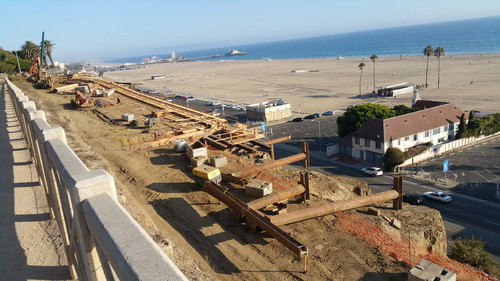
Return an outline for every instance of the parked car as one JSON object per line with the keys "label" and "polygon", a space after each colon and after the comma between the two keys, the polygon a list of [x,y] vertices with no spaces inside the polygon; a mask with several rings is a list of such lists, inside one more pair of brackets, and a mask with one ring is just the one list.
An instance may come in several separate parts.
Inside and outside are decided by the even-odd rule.
{"label": "parked car", "polygon": [[321,117],[321,114],[319,113],[314,113],[313,116],[314,114],[315,118],[317,118]]}
{"label": "parked car", "polygon": [[383,175],[383,172],[380,168],[376,167],[366,167],[361,170],[362,175],[363,174],[366,175],[370,175],[376,177],[374,176],[379,176]]}
{"label": "parked car", "polygon": [[195,100],[195,98],[191,96],[192,97],[188,97],[187,96],[186,101],[191,101]]}
{"label": "parked car", "polygon": [[333,111],[327,111],[322,114],[323,115],[333,115],[336,113]]}
{"label": "parked car", "polygon": [[305,116],[304,119],[313,119],[318,118],[313,114],[312,114]]}
{"label": "parked car", "polygon": [[426,192],[422,195],[426,198],[435,200],[443,202],[449,202],[452,200],[451,196],[447,195],[442,192]]}
{"label": "parked car", "polygon": [[413,193],[414,194],[404,194],[403,197],[403,202],[410,203],[408,204],[415,205],[419,205],[423,204],[424,200],[425,199],[421,196],[417,194]]}
{"label": "parked car", "polygon": [[187,97],[183,96],[181,96],[180,99],[183,100],[187,100]]}
{"label": "parked car", "polygon": [[291,120],[293,122],[301,122],[305,119],[302,117],[297,117]]}
{"label": "parked car", "polygon": [[350,104],[352,105],[348,105],[347,108],[347,109],[352,108],[356,105]]}
{"label": "parked car", "polygon": [[211,102],[210,105],[213,106],[220,105],[220,102]]}
{"label": "parked car", "polygon": [[183,98],[182,97],[181,95],[175,95],[174,98],[179,99]]}

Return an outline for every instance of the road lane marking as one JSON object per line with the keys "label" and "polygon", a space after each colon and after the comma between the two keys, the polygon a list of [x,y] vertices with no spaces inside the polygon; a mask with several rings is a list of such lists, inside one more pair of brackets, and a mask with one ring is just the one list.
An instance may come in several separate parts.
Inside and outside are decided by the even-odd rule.
{"label": "road lane marking", "polygon": [[485,219],[483,221],[487,222],[491,224],[498,225],[500,226],[500,223],[496,223]]}
{"label": "road lane marking", "polygon": [[476,171],[474,171],[474,172],[484,179],[488,182],[489,182],[489,180]]}
{"label": "road lane marking", "polygon": [[452,209],[450,208],[440,206],[442,207],[440,208],[450,211],[452,211]]}
{"label": "road lane marking", "polygon": [[453,203],[460,206],[464,206],[465,208],[466,205],[461,203],[455,202]]}

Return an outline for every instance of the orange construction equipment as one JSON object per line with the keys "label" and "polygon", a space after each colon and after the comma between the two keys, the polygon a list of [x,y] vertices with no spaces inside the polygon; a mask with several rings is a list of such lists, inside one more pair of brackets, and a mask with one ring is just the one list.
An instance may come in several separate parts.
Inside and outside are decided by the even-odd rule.
{"label": "orange construction equipment", "polygon": [[30,68],[29,72],[30,76],[34,76],[36,74],[35,71],[35,65],[39,66],[37,67],[38,71],[38,75],[40,76],[42,72],[41,67],[40,57],[37,57],[33,59],[30,64]]}
{"label": "orange construction equipment", "polygon": [[94,107],[94,103],[93,99],[90,98],[85,96],[85,95],[78,91],[75,91],[75,99],[72,99],[71,102],[72,106],[76,108]]}

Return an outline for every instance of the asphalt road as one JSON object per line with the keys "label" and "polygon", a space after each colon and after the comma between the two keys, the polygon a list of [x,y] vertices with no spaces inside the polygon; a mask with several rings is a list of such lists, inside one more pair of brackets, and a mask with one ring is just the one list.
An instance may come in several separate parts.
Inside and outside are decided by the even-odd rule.
{"label": "asphalt road", "polygon": [[[450,251],[453,240],[459,237],[469,237],[473,236],[486,242],[485,249],[492,254],[495,260],[500,262],[500,204],[489,202],[448,190],[442,190],[452,196],[453,200],[448,203],[442,203],[430,200],[426,200],[424,205],[436,209],[441,213],[447,233],[448,248]],[[386,191],[392,188],[392,176],[383,176],[377,177],[363,176],[358,169],[347,167],[325,159],[311,158],[311,169],[327,174],[348,176],[365,180],[375,193]],[[413,193],[422,194],[428,191],[435,191],[439,189],[411,182],[405,180],[403,184],[404,193]],[[275,152],[277,159],[293,154],[297,153],[296,149],[286,144],[278,144],[275,148]],[[296,163],[291,167],[296,168],[301,167],[301,163]]]}

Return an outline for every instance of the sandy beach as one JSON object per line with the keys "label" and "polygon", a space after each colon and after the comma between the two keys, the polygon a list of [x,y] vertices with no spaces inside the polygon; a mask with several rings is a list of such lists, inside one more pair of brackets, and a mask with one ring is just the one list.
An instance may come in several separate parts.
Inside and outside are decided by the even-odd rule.
{"label": "sandy beach", "polygon": [[[147,87],[158,90],[172,90],[186,93],[198,99],[217,100],[230,103],[249,104],[280,98],[292,104],[292,109],[296,115],[344,109],[350,104],[377,103],[393,106],[400,104],[411,105],[411,94],[394,98],[377,98],[370,94],[373,89],[373,62],[368,58],[348,58],[340,59],[330,58],[324,59],[232,61],[228,60],[174,63],[148,65],[143,69],[110,72],[106,72],[104,77],[119,81],[123,80],[136,83],[141,82]],[[437,88],[438,72],[438,59],[430,56],[429,65],[428,88],[419,90],[419,98],[451,102],[463,110],[478,110],[486,112],[500,112],[500,54],[475,54],[473,55],[445,55],[441,57],[441,68],[440,89]],[[375,62],[376,87],[406,82],[417,85],[425,84],[426,56],[410,56],[408,57],[382,57]],[[359,96],[360,71],[358,66],[361,62],[365,63],[362,80],[362,95]],[[151,80],[151,75],[165,74],[166,78],[159,80]],[[308,70],[305,72],[291,72],[295,70]]]}

